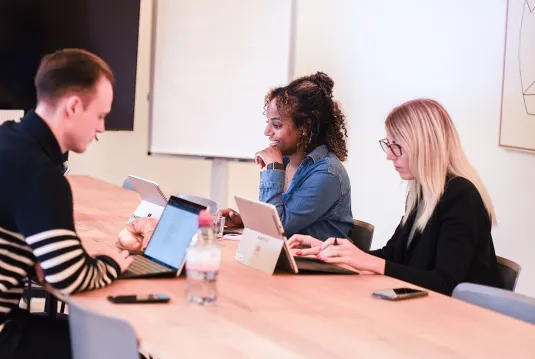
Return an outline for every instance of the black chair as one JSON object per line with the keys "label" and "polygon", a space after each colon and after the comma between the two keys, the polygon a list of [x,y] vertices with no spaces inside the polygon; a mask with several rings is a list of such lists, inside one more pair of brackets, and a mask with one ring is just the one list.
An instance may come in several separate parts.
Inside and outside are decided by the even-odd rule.
{"label": "black chair", "polygon": [[498,266],[499,273],[503,284],[503,289],[513,291],[515,290],[519,275],[521,270],[521,266],[517,263],[511,260],[501,257],[497,256]]}
{"label": "black chair", "polygon": [[44,298],[45,300],[44,312],[38,312],[34,314],[46,315],[50,317],[62,317],[67,318],[67,315],[63,313],[65,313],[65,303],[61,301],[61,306],[58,314],[58,300],[56,297],[49,293],[41,286],[37,283],[31,280],[27,280],[26,284],[24,289],[22,298],[26,302],[28,311],[32,310],[31,309],[31,300],[37,298]]}
{"label": "black chair", "polygon": [[373,237],[374,230],[374,226],[372,224],[362,221],[354,219],[353,221],[354,223],[353,231],[352,231],[350,239],[357,247],[363,251],[367,252],[370,250]]}

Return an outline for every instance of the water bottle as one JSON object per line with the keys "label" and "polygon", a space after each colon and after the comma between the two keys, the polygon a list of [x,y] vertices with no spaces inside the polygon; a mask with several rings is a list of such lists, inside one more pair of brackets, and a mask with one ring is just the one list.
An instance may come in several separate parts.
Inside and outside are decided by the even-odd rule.
{"label": "water bottle", "polygon": [[193,237],[187,252],[186,261],[187,280],[186,293],[186,299],[191,302],[201,304],[214,303],[217,299],[217,287],[216,283],[221,261],[221,251],[214,234],[212,216],[209,211],[201,211],[199,215],[199,228],[197,232]]}

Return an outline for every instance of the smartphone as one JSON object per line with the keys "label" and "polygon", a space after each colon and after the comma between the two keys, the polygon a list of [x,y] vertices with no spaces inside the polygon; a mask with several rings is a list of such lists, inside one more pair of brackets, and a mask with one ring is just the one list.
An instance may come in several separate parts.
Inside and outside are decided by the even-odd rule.
{"label": "smartphone", "polygon": [[167,303],[171,299],[167,295],[159,293],[160,294],[154,294],[132,295],[108,296],[108,300],[116,304],[122,304],[145,303]]}
{"label": "smartphone", "polygon": [[371,295],[378,298],[385,299],[394,301],[427,296],[429,292],[421,290],[410,288],[393,288],[395,289],[390,289],[375,291]]}

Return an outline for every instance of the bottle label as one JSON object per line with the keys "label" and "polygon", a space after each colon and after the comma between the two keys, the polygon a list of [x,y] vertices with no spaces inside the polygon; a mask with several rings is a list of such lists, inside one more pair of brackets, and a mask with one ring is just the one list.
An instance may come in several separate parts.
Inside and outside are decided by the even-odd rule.
{"label": "bottle label", "polygon": [[187,254],[186,263],[186,269],[188,269],[206,272],[207,271],[218,271],[220,266],[221,260],[221,253],[219,249],[215,250],[196,250],[193,248],[188,250]]}

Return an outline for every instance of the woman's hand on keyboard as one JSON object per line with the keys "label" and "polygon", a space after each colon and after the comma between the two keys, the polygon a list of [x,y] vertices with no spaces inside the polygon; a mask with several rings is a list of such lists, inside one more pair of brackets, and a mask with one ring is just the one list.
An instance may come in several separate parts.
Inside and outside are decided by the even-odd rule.
{"label": "woman's hand on keyboard", "polygon": [[307,235],[295,234],[289,239],[288,243],[289,249],[298,249],[294,254],[300,256],[309,255],[314,255],[318,254],[321,250],[321,245],[322,247],[323,242],[311,236]]}
{"label": "woman's hand on keyboard", "polygon": [[317,258],[327,263],[347,265],[359,270],[367,271],[379,274],[384,274],[385,266],[385,260],[362,251],[346,238],[329,238],[320,246],[321,251],[317,254]]}
{"label": "woman's hand on keyboard", "polygon": [[122,274],[130,266],[134,258],[130,256],[128,251],[124,250],[120,250],[114,247],[107,247],[103,249],[93,253],[94,257],[101,255],[107,256],[111,258],[118,264],[120,268]]}

